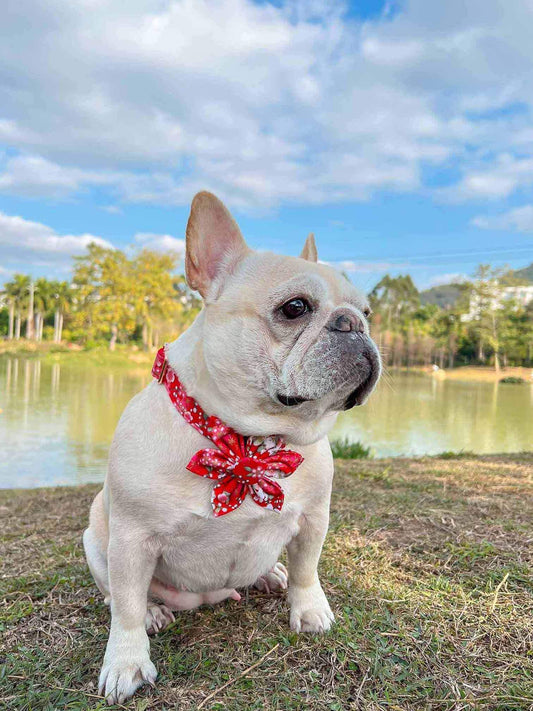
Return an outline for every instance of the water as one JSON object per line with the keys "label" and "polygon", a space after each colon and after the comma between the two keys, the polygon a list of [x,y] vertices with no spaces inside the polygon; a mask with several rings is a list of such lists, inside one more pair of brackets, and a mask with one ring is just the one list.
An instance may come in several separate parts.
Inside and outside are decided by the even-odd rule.
{"label": "water", "polygon": [[[0,361],[0,488],[43,486],[101,481],[104,476],[108,449],[116,424],[125,405],[150,379],[149,368],[143,367],[136,371],[120,370],[98,366],[51,363],[34,359],[2,357]],[[345,436],[371,446],[376,456],[429,454],[450,450],[465,450],[483,453],[528,450],[533,449],[533,386],[451,381],[411,375],[397,375],[391,382],[382,381],[366,406],[340,415],[332,437]]]}

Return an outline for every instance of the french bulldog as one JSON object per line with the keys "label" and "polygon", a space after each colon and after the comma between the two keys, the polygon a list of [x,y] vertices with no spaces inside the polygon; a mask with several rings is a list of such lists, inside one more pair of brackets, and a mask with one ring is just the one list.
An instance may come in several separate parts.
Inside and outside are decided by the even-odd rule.
{"label": "french bulldog", "polygon": [[[144,683],[153,684],[158,673],[150,658],[148,635],[158,632],[174,621],[174,611],[241,597],[236,589],[254,586],[266,591],[288,588],[291,628],[297,632],[327,632],[334,618],[318,577],[317,567],[328,525],[333,462],[327,435],[339,412],[364,403],[377,383],[381,369],[379,353],[369,334],[367,299],[340,273],[318,261],[313,235],[309,235],[299,258],[250,250],[225,205],[213,195],[203,191],[194,197],[186,230],[185,268],[188,285],[202,295],[204,306],[192,325],[165,349],[166,362],[196,406],[209,416],[214,416],[244,438],[281,438],[292,454],[304,459],[281,483],[284,499],[280,510],[258,504],[250,495],[225,515],[215,516],[211,499],[215,482],[186,468],[197,451],[214,445],[179,413],[162,384],[155,379],[129,402],[118,424],[110,450],[107,478],[91,507],[89,526],[82,536],[88,564],[97,586],[112,610],[110,630],[98,687],[109,704],[125,702]],[[287,550],[288,570],[277,560],[284,546]]]}

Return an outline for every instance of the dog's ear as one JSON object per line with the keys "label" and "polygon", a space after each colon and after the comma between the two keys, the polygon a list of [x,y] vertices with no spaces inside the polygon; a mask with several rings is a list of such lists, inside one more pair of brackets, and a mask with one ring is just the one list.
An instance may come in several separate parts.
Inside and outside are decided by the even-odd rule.
{"label": "dog's ear", "polygon": [[[225,206],[216,196],[203,190],[193,198],[186,230],[186,244],[185,267],[187,283],[191,289],[199,291],[203,298],[216,298],[220,292],[224,277],[232,272],[238,263],[249,251],[238,226]],[[216,281],[217,289],[210,289]]]}
{"label": "dog's ear", "polygon": [[317,262],[318,259],[317,250],[313,233],[310,233],[307,238],[301,253],[299,257],[308,261]]}

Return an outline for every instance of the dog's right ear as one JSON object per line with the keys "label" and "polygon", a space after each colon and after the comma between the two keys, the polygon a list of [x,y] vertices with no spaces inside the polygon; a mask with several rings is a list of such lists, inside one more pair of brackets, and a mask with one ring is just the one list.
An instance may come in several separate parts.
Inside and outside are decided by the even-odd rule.
{"label": "dog's right ear", "polygon": [[233,272],[236,266],[249,251],[238,226],[225,206],[216,196],[203,190],[194,197],[186,230],[186,244],[185,267],[187,283],[191,289],[199,291],[204,299],[216,299],[220,292],[225,277]]}

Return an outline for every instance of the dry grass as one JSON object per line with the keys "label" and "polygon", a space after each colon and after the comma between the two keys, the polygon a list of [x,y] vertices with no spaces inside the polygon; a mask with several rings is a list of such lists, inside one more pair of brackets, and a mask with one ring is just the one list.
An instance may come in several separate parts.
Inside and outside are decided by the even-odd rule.
{"label": "dry grass", "polygon": [[[327,637],[298,637],[289,631],[285,598],[250,592],[241,604],[233,602],[182,614],[175,625],[152,642],[152,656],[161,674],[156,688],[140,691],[125,709],[224,709],[229,711],[302,709],[340,711],[346,709],[482,709],[514,711],[533,707],[533,454],[511,456],[448,459],[338,461],[330,531],[322,559],[321,576],[338,622]],[[80,539],[95,486],[79,488],[2,492],[2,598],[3,642],[0,703],[6,709],[103,709],[95,685],[107,634],[108,613],[86,569]]]}
{"label": "dry grass", "polygon": [[410,369],[401,369],[407,372],[419,372],[428,374],[439,379],[450,379],[462,381],[497,382],[502,378],[511,376],[521,378],[528,383],[533,382],[531,376],[533,369],[524,367],[506,367],[497,372],[493,367],[483,366],[461,366],[461,367],[441,369],[435,372],[429,367],[417,367]]}

